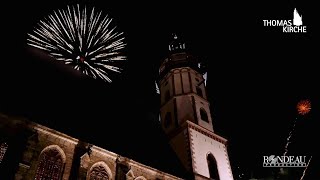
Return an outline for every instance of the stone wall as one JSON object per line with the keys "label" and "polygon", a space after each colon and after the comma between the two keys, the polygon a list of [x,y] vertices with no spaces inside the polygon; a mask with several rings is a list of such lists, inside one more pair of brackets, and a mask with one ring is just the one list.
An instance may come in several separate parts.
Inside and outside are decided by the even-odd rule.
{"label": "stone wall", "polygon": [[0,129],[1,133],[16,132],[8,129],[15,129],[19,123],[20,131],[28,132],[26,138],[23,149],[21,149],[21,158],[19,158],[19,163],[15,165],[16,169],[14,176],[16,180],[25,180],[34,179],[39,163],[39,158],[42,153],[50,149],[55,149],[60,153],[63,160],[62,180],[75,179],[80,180],[84,180],[88,179],[88,175],[94,167],[99,166],[103,167],[106,171],[110,179],[119,180],[125,179],[134,180],[175,180],[180,178],[174,176],[145,165],[139,163],[133,160],[93,145],[86,142],[82,142],[75,138],[41,125],[22,119],[11,118],[0,113]]}

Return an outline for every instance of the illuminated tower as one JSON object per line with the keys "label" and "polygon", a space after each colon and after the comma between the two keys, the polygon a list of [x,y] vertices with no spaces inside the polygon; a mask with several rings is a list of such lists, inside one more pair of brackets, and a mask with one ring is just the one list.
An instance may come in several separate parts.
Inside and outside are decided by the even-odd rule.
{"label": "illuminated tower", "polygon": [[185,44],[174,35],[173,40],[169,45],[169,56],[161,62],[159,70],[160,76],[159,85],[161,101],[160,114],[162,127],[170,140],[170,144],[173,148],[182,163],[187,170],[196,179],[232,180],[233,178],[227,151],[226,139],[214,133],[213,126],[205,84],[204,73],[199,65],[199,61],[185,50]]}

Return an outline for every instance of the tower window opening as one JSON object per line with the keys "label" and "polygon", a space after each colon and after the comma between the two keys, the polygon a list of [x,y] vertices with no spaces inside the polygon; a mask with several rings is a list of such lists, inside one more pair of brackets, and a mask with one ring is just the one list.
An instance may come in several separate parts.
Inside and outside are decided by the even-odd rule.
{"label": "tower window opening", "polygon": [[217,164],[216,160],[212,154],[211,153],[207,155],[207,160],[209,172],[210,178],[212,180],[220,180],[218,171]]}
{"label": "tower window opening", "polygon": [[200,108],[200,115],[202,120],[206,122],[209,122],[207,113],[206,112],[203,108]]}

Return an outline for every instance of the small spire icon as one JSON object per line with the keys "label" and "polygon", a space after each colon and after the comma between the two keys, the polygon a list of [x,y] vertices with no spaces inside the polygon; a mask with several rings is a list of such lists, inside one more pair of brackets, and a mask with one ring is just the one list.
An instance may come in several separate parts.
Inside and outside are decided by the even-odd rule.
{"label": "small spire icon", "polygon": [[295,7],[293,15],[293,24],[297,26],[303,25],[302,24],[302,15],[300,16]]}

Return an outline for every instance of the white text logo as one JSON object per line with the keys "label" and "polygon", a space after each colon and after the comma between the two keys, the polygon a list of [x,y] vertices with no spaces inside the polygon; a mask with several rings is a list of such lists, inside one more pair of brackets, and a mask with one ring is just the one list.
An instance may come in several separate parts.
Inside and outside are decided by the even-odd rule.
{"label": "white text logo", "polygon": [[307,27],[305,26],[303,26],[302,19],[302,15],[300,15],[296,9],[296,7],[293,12],[293,20],[263,20],[264,27],[265,26],[274,26],[274,27],[278,26],[282,27],[282,31],[285,33],[306,33],[307,31]]}
{"label": "white text logo", "polygon": [[268,156],[263,156],[263,167],[306,167],[307,165],[306,160],[306,156],[279,156],[272,155]]}

